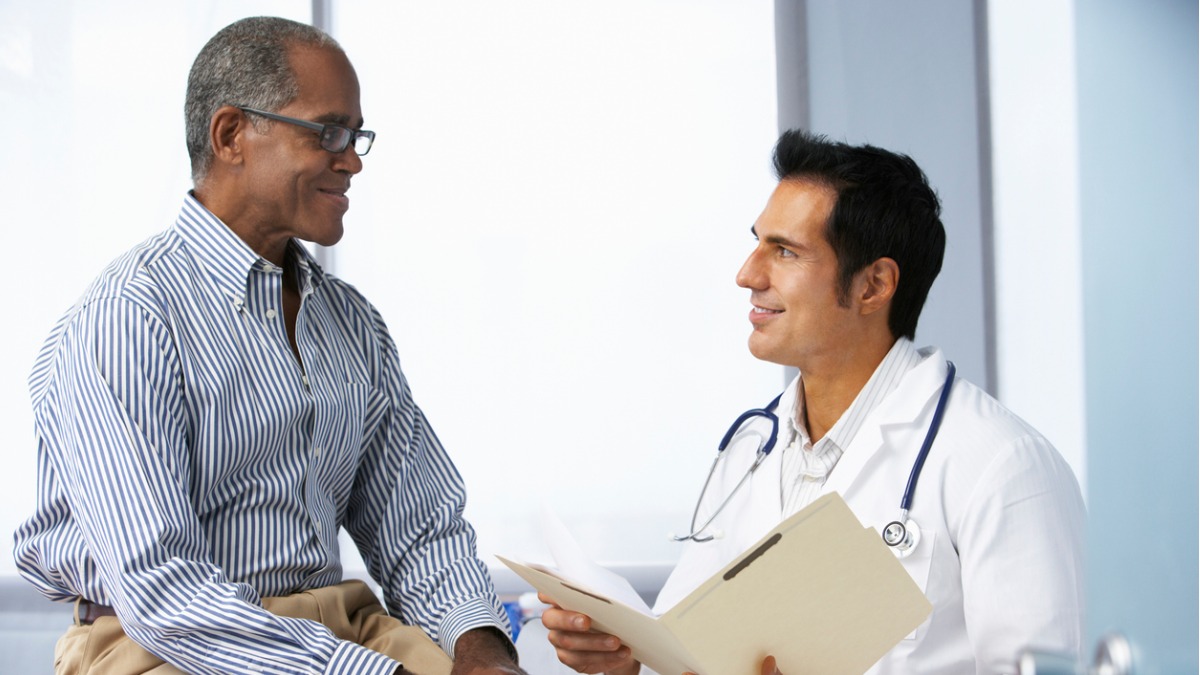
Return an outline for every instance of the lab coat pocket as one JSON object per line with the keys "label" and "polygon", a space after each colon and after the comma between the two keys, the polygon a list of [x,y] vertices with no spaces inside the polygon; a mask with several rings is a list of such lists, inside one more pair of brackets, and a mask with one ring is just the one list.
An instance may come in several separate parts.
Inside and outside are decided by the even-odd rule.
{"label": "lab coat pocket", "polygon": [[[929,597],[928,585],[934,550],[936,546],[937,532],[923,532],[919,543],[908,558],[899,559],[902,565],[927,598]],[[903,639],[907,640],[914,640],[927,629],[930,619],[928,618],[912,632]]]}

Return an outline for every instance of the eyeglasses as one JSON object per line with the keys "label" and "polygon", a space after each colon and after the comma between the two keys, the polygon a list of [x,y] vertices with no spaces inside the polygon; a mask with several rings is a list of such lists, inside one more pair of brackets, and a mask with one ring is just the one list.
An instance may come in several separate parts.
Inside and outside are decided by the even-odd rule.
{"label": "eyeglasses", "polygon": [[366,130],[354,129],[341,125],[316,123],[247,107],[238,107],[244,112],[255,114],[269,119],[299,126],[309,129],[318,133],[320,140],[320,146],[325,150],[336,154],[344,152],[352,142],[357,155],[364,156],[369,152],[375,137],[375,132]]}

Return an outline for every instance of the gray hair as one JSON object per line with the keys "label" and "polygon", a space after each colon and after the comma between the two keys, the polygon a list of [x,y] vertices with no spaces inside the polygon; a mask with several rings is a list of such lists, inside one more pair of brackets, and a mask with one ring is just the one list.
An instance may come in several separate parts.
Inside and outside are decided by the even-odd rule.
{"label": "gray hair", "polygon": [[226,105],[244,106],[274,112],[290,103],[298,94],[298,85],[288,57],[289,46],[300,45],[341,50],[337,42],[320,30],[308,25],[277,17],[254,17],[240,20],[224,28],[211,38],[196,58],[189,73],[185,105],[186,142],[191,163],[193,181],[198,184],[208,173],[213,159],[209,128],[212,117],[219,108]]}

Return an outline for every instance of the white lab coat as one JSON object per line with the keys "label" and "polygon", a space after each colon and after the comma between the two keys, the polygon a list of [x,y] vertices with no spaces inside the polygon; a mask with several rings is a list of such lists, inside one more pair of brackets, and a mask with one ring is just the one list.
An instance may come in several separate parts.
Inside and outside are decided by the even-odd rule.
{"label": "white lab coat", "polygon": [[[921,527],[921,539],[913,554],[901,562],[933,605],[932,616],[867,672],[879,675],[909,673],[925,675],[1014,672],[1016,655],[1026,647],[1078,655],[1082,645],[1084,589],[1083,562],[1085,515],[1079,488],[1071,469],[1047,440],[973,384],[959,378],[952,389],[942,425],[919,478],[910,515]],[[899,516],[899,506],[907,479],[931,419],[948,368],[940,351],[925,348],[920,362],[869,416],[826,481],[823,492],[838,491],[862,523],[878,530]],[[723,537],[708,543],[688,542],[679,562],[660,594],[654,611],[663,613],[781,521],[780,473],[783,439],[709,529],[723,532]],[[759,417],[736,436],[720,462],[704,499],[698,524],[725,498],[750,465],[768,422]],[[796,386],[793,381],[779,403],[781,437],[795,402]]]}

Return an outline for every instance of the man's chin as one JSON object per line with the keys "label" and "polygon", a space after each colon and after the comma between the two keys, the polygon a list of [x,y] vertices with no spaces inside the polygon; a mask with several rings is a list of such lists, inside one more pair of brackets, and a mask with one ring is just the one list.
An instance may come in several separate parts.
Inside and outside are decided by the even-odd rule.
{"label": "man's chin", "polygon": [[791,360],[777,350],[768,345],[764,345],[760,343],[756,343],[755,336],[752,334],[748,341],[749,352],[758,360],[787,367],[795,367]]}
{"label": "man's chin", "polygon": [[335,227],[331,227],[309,240],[309,242],[323,247],[332,247],[341,241],[344,235],[344,229],[340,223]]}

